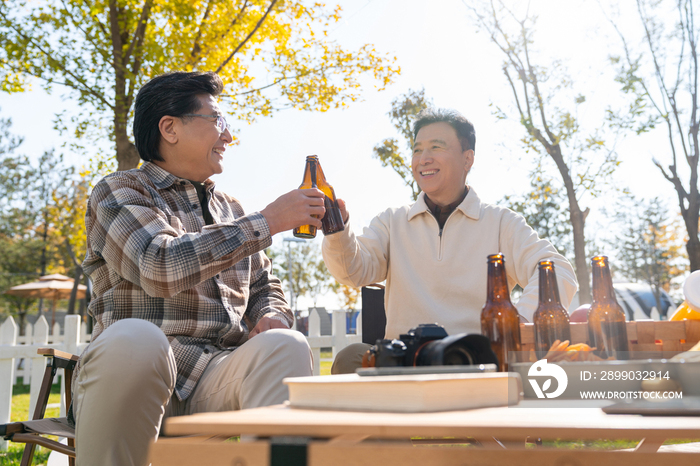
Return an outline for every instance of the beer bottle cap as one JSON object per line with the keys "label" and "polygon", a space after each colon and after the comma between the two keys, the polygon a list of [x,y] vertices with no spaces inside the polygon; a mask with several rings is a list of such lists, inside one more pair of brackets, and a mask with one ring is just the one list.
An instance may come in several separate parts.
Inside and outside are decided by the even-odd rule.
{"label": "beer bottle cap", "polygon": [[690,275],[685,281],[683,289],[684,296],[686,301],[691,308],[696,311],[700,312],[700,270],[690,273]]}

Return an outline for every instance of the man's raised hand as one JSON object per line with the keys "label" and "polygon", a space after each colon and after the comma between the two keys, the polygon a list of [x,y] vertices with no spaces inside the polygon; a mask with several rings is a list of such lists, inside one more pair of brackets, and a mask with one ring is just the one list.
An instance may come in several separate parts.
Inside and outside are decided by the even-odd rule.
{"label": "man's raised hand", "polygon": [[339,198],[337,199],[342,218],[344,223],[347,223],[349,216],[349,214],[347,210],[345,201]]}
{"label": "man's raised hand", "polygon": [[321,228],[321,219],[325,213],[323,192],[314,188],[309,189],[297,189],[283,195],[278,198],[266,207],[261,212],[267,221],[271,235],[284,231],[296,228],[303,225],[311,225]]}

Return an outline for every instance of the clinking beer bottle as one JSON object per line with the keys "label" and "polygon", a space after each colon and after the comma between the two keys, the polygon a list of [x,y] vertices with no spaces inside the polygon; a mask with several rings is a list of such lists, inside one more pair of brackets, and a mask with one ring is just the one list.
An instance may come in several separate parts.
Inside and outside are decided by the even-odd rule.
{"label": "clinking beer bottle", "polygon": [[512,351],[520,352],[521,348],[519,314],[511,302],[506,277],[504,256],[499,253],[487,256],[488,270],[487,300],[481,312],[481,324],[482,334],[489,338],[492,348],[499,360],[499,371],[508,371],[508,353]]}
{"label": "clinking beer bottle", "polygon": [[[303,180],[299,188],[300,189],[304,189],[317,188],[317,176],[318,160],[316,156],[307,156]],[[296,237],[310,239],[315,238],[317,227],[312,225],[304,225],[294,229],[292,234]]]}
{"label": "clinking beer bottle", "polygon": [[[318,188],[325,194],[324,200],[325,214],[322,220],[322,230],[325,235],[336,233],[344,230],[344,225],[333,187],[326,180],[317,156],[313,155],[307,156],[303,182],[300,186],[300,189]],[[316,235],[316,227],[309,225],[304,225],[293,230],[294,236],[302,238],[314,238]]]}
{"label": "clinking beer bottle", "polygon": [[344,230],[344,224],[336,196],[333,187],[327,181],[321,166],[316,156],[313,156],[316,158],[317,172],[317,187],[325,194],[324,201],[325,213],[322,219],[322,230],[324,235],[330,235]]}
{"label": "clinking beer bottle", "polygon": [[627,359],[629,348],[626,329],[626,318],[623,310],[617,302],[615,295],[607,256],[597,256],[592,259],[593,293],[593,301],[588,312],[588,323],[589,345],[596,348],[595,354],[605,359],[612,357],[619,359]]}
{"label": "clinking beer bottle", "polygon": [[543,358],[556,340],[563,341],[567,340],[571,343],[571,336],[569,318],[568,314],[561,304],[553,261],[540,261],[538,265],[539,273],[539,304],[533,318],[534,323],[535,349],[538,360]]}

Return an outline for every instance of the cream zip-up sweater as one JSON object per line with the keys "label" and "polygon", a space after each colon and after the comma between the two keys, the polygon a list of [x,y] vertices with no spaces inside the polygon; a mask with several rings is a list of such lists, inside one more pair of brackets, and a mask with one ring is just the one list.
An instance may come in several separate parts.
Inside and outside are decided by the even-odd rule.
{"label": "cream zip-up sweater", "polygon": [[357,287],[386,280],[385,306],[387,315],[386,338],[395,338],[421,323],[439,323],[450,333],[481,333],[480,312],[486,300],[487,280],[487,255],[503,252],[505,259],[509,288],[518,284],[525,290],[516,305],[520,314],[530,321],[538,304],[538,261],[554,260],[562,305],[567,309],[577,289],[577,283],[573,267],[548,241],[539,238],[522,216],[508,209],[483,203],[471,187],[468,194],[447,220],[442,231],[426,205],[423,192],[413,205],[387,209],[372,220],[358,237],[347,224],[343,232],[324,237],[322,251],[327,268],[340,283]]}

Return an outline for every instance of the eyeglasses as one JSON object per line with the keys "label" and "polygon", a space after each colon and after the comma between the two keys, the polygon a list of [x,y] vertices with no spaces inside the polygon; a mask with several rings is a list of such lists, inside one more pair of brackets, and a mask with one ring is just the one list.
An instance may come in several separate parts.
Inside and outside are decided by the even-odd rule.
{"label": "eyeglasses", "polygon": [[183,117],[195,117],[212,118],[216,118],[216,127],[220,134],[227,130],[231,131],[231,127],[227,122],[224,116],[215,114],[184,114]]}

